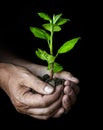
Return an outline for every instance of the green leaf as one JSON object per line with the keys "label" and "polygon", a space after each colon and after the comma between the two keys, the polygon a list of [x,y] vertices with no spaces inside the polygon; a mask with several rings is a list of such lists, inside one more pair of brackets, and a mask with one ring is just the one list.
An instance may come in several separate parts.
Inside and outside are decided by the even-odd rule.
{"label": "green leaf", "polygon": [[54,62],[55,58],[55,57],[49,54],[45,51],[40,49],[37,49],[39,50],[35,50],[37,51],[35,52],[37,56],[38,57],[43,60],[46,60],[48,63],[49,64]]}
{"label": "green leaf", "polygon": [[45,20],[47,20],[51,22],[52,20],[48,14],[41,12],[39,12],[38,15]]}
{"label": "green leaf", "polygon": [[73,38],[73,39],[66,42],[59,48],[58,53],[60,54],[65,53],[69,51],[73,48],[80,38],[81,37],[76,37],[78,38]]}
{"label": "green leaf", "polygon": [[62,25],[69,21],[70,21],[70,19],[60,18],[57,22],[56,24],[58,25]]}
{"label": "green leaf", "polygon": [[54,25],[53,30],[54,32],[58,32],[61,31],[61,27],[57,25]]}
{"label": "green leaf", "polygon": [[47,30],[51,32],[54,31],[52,32],[57,32],[61,31],[61,27],[57,25],[54,25],[51,23],[47,24],[43,24],[42,26]]}
{"label": "green leaf", "polygon": [[53,15],[53,24],[57,24],[56,23],[60,18],[62,15],[62,13],[61,13],[57,15]]}
{"label": "green leaf", "polygon": [[63,70],[63,66],[55,62],[54,65],[53,73],[54,72],[55,73],[59,72]]}
{"label": "green leaf", "polygon": [[49,23],[41,25],[45,28],[43,29],[45,29],[51,32],[52,30],[52,25],[53,27],[52,23]]}
{"label": "green leaf", "polygon": [[35,37],[47,40],[50,39],[50,35],[44,30],[36,27],[30,27],[30,31],[32,32]]}

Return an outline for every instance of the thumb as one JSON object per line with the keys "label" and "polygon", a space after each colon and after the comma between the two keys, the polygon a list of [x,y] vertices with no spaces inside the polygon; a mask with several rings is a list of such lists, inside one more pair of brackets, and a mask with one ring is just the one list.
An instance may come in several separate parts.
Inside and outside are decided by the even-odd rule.
{"label": "thumb", "polygon": [[[43,81],[37,77],[33,75],[29,76],[29,79],[27,80],[28,84],[28,86],[34,90],[35,91],[42,94],[51,94],[54,90],[54,88],[50,85],[47,83]],[[29,81],[29,82],[28,83],[28,81]]]}

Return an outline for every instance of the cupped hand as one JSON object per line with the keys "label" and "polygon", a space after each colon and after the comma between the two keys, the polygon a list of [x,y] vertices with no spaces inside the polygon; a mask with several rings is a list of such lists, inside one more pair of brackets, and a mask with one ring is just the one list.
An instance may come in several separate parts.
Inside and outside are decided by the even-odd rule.
{"label": "cupped hand", "polygon": [[12,103],[17,111],[21,113],[25,114],[38,119],[47,119],[54,116],[57,112],[58,117],[59,116],[64,113],[64,109],[61,108],[63,95],[63,86],[61,85],[56,87],[56,89],[54,92],[53,87],[52,87],[48,84],[42,81],[34,75],[28,70],[26,68],[10,64],[5,63],[0,65],[0,71],[2,75],[3,73],[3,78],[2,78],[0,83],[2,88],[8,95]]}
{"label": "cupped hand", "polygon": [[67,113],[75,103],[77,98],[77,96],[80,90],[78,85],[79,83],[79,79],[73,76],[70,72],[65,71],[61,71],[63,72],[57,73],[55,74],[54,77],[64,79],[65,83],[64,81],[64,90],[63,88],[64,92],[63,90],[64,93],[62,101],[62,105],[65,111],[65,113]]}
{"label": "cupped hand", "polygon": [[[61,115],[57,113],[60,113],[59,112],[60,110],[60,112],[64,110],[64,113],[66,113],[71,109],[72,105],[74,105],[76,101],[77,97],[78,94],[80,90],[78,85],[79,83],[79,79],[73,76],[70,72],[66,71],[61,71],[63,72],[55,73],[54,75],[54,79],[55,77],[58,78],[63,79],[65,80],[64,85],[63,94],[64,92],[62,100],[62,105],[60,109],[59,108],[58,112],[54,114],[54,117],[58,117]],[[49,71],[48,71],[46,66],[39,65],[35,64],[30,64],[27,68],[34,74],[38,76],[43,76],[45,74],[49,74]]]}

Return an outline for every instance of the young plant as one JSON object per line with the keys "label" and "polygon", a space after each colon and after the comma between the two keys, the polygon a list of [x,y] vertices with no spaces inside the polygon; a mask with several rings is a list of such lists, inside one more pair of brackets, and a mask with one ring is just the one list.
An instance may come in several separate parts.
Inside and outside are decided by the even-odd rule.
{"label": "young plant", "polygon": [[73,49],[73,48],[80,38],[81,37],[74,38],[67,41],[63,43],[61,47],[57,50],[56,54],[54,56],[53,49],[54,49],[53,40],[54,33],[57,32],[61,31],[61,26],[67,22],[71,20],[70,19],[64,18],[62,18],[62,13],[56,15],[54,14],[52,18],[47,14],[43,12],[39,12],[41,13],[37,13],[40,17],[46,21],[48,22],[44,24],[42,24],[43,30],[42,28],[34,27],[30,26],[30,30],[33,34],[35,37],[40,38],[46,40],[47,43],[49,48],[49,53],[46,53],[48,52],[39,48],[37,49],[35,53],[36,53],[37,57],[41,59],[46,61],[48,65],[47,69],[50,71],[50,79],[53,79],[53,74],[57,72],[59,72],[63,70],[63,66],[56,62],[56,58],[57,58],[59,54],[67,53],[68,52],[72,49]]}

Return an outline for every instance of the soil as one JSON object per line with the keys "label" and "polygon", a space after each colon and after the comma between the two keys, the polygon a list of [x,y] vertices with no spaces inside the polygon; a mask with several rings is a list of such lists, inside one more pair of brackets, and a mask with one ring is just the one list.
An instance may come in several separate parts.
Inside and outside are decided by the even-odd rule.
{"label": "soil", "polygon": [[[61,84],[64,84],[64,81],[66,80],[57,78],[50,79],[50,76],[47,74],[46,73],[43,77],[39,77],[40,79],[46,82],[55,88],[57,86]],[[28,90],[33,93],[35,93],[35,91],[32,89]],[[38,92],[36,92],[36,93],[37,93]]]}
{"label": "soil", "polygon": [[56,85],[64,84],[64,79],[55,78],[51,79],[50,80],[50,76],[47,74],[46,74],[42,77],[40,77],[42,80],[48,83],[54,87],[58,86]]}

